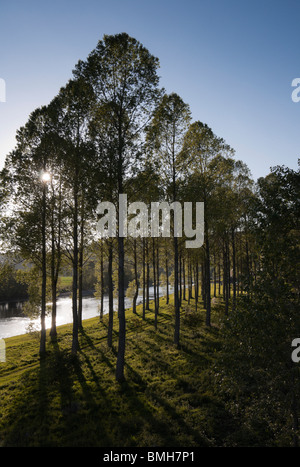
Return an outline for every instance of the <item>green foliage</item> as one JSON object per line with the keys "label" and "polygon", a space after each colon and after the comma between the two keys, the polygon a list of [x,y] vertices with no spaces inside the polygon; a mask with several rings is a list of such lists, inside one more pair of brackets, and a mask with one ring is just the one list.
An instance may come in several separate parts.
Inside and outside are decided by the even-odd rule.
{"label": "green foliage", "polygon": [[237,310],[231,313],[229,318],[224,321],[222,329],[222,344],[215,370],[217,374],[218,383],[216,390],[227,402],[227,407],[236,420],[240,428],[231,442],[236,444],[244,443],[259,446],[289,446],[293,444],[292,404],[295,397],[299,400],[299,379],[300,375],[297,366],[291,362],[291,343],[300,325],[300,319],[297,310],[279,303],[276,307],[271,301],[263,300],[254,303],[247,300],[239,302]]}
{"label": "green foliage", "polygon": [[129,298],[133,298],[135,294],[136,287],[135,280],[131,280],[133,281],[130,281],[126,290],[126,297]]}
{"label": "green foliage", "polygon": [[[17,277],[20,283],[26,285],[28,292],[29,298],[24,304],[22,310],[25,315],[33,319],[39,317],[40,313],[41,301],[41,292],[42,282],[41,273],[38,267],[29,267],[22,270],[17,271]],[[49,283],[46,292],[47,301],[51,299],[51,292],[50,285]]]}
{"label": "green foliage", "polygon": [[11,263],[6,261],[0,264],[0,301],[8,301],[14,299],[23,299],[28,297],[27,285],[22,283],[18,278],[17,270],[15,268]]}
{"label": "green foliage", "polygon": [[[245,297],[239,300],[237,310],[231,314],[224,324],[222,331],[223,336],[222,349],[219,355],[217,370],[220,384],[219,388],[227,398],[228,406],[233,415],[240,421],[241,435],[246,437],[242,442],[262,446],[298,446],[298,416],[300,405],[300,375],[298,366],[291,360],[292,342],[300,330],[299,299],[299,288],[300,278],[299,271],[300,249],[297,241],[299,229],[299,174],[283,168],[275,168],[267,178],[259,180],[259,199],[255,232],[260,251],[260,268],[257,272],[255,283],[252,287],[252,299]],[[236,439],[235,443],[240,443],[241,439]]]}

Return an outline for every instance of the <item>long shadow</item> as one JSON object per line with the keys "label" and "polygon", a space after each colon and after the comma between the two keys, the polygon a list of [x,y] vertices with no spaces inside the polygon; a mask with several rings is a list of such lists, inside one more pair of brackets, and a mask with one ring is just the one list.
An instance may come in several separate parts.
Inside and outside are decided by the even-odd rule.
{"label": "long shadow", "polygon": [[[126,413],[121,414],[118,418],[119,430],[123,432],[127,432],[128,439],[133,438],[140,433],[143,424],[150,425],[153,432],[159,435],[161,442],[161,446],[179,446],[181,442],[180,437],[174,432],[173,434],[170,424],[170,419],[182,424],[183,430],[195,439],[195,443],[200,442],[203,444],[202,438],[186,424],[184,420],[171,405],[151,393],[153,400],[156,400],[156,404],[162,407],[168,416],[169,420],[165,422],[164,417],[154,415],[155,411],[142,399],[141,394],[148,392],[147,383],[138,372],[137,373],[127,361],[126,366],[130,379],[123,382],[120,386],[120,392],[119,396],[126,408]],[[87,334],[85,332],[84,339],[89,342],[96,352],[101,352],[98,347],[95,347]],[[77,365],[76,369],[79,380],[83,383],[84,378]],[[162,363],[160,360],[156,359],[158,364]],[[89,358],[85,355],[86,363]],[[98,375],[95,379],[99,382]],[[92,365],[88,363],[89,369]],[[113,408],[115,414],[116,407]]]}
{"label": "long shadow", "polygon": [[63,352],[59,350],[58,343],[54,343],[52,351],[47,351],[46,357],[40,358],[40,363],[39,367],[25,371],[20,380],[16,392],[12,391],[13,400],[10,400],[10,411],[6,418],[7,424],[7,428],[3,445],[17,447],[28,447],[32,446],[43,447],[54,446],[58,445],[58,439],[53,427],[58,426],[57,421],[57,408],[52,405],[52,400],[53,394],[60,393],[60,408],[62,413],[65,408],[70,406],[71,400],[71,392],[72,382],[70,376],[69,369]]}
{"label": "long shadow", "polygon": [[[87,343],[89,347],[89,348],[93,349],[96,353],[100,354],[102,359],[111,370],[114,371],[114,367],[110,360],[109,359],[101,349],[101,347],[99,346],[95,346],[93,341],[88,335],[85,330],[81,330],[81,334],[83,341]],[[116,354],[115,348],[113,347],[109,349],[112,353]],[[92,368],[91,364],[90,367],[91,368]]]}
{"label": "long shadow", "polygon": [[[88,447],[93,447],[109,445],[112,442],[109,431],[103,422],[105,421],[101,411],[105,406],[105,412],[110,410],[110,402],[106,396],[104,389],[100,383],[100,378],[94,368],[88,353],[85,349],[79,351],[77,356],[72,356],[60,351],[56,348],[57,367],[58,371],[57,378],[60,385],[61,403],[61,413],[62,415],[59,428],[63,432],[62,442],[63,446],[73,446],[73,440],[72,432],[77,432],[76,439],[77,445]],[[83,371],[83,367],[88,370],[91,378]],[[85,334],[85,338],[91,344],[92,342],[89,337]],[[92,345],[88,349],[96,349]],[[80,331],[83,337],[84,332]]]}
{"label": "long shadow", "polygon": [[72,387],[73,383],[72,372],[72,357],[64,350],[60,350],[60,348],[57,340],[51,343],[53,350],[52,360],[48,362],[48,368],[49,376],[52,380],[56,382],[60,396],[60,403],[61,411],[63,415],[67,415],[68,413],[72,412],[74,405],[72,394]]}
{"label": "long shadow", "polygon": [[[176,386],[183,389],[186,394],[192,394],[201,390],[201,388],[196,386],[192,382],[192,380],[187,381],[186,375],[179,376],[177,371],[168,363],[164,359],[163,354],[161,357],[159,353],[160,348],[158,346],[155,350],[154,347],[148,351],[145,351],[145,346],[141,347],[137,344],[136,347],[141,352],[143,352],[143,356],[146,356],[149,362],[154,362],[156,367],[160,368],[162,372],[170,376],[170,380],[171,379],[176,381]],[[202,355],[194,355],[187,360],[186,360],[188,365],[194,365],[195,368],[199,367],[199,371],[204,370],[202,369],[208,367],[209,360],[210,359]]]}
{"label": "long shadow", "polygon": [[[153,433],[160,438],[160,447],[174,446],[178,445],[178,440],[176,436],[170,432],[170,426],[168,422],[156,416],[152,408],[150,409],[141,399],[137,391],[137,387],[133,387],[131,382],[126,381],[123,382],[121,387],[122,393],[122,397],[125,398],[130,416],[130,420],[135,419],[138,421],[139,425],[131,428],[133,437],[136,433],[138,436],[143,429],[143,425],[148,426],[147,430]],[[128,423],[125,419],[119,421],[123,425],[123,429],[128,429]],[[140,381],[141,385],[139,387],[142,393],[145,388],[145,385]],[[138,378],[136,375],[135,379],[137,382]]]}
{"label": "long shadow", "polygon": [[198,431],[189,426],[175,408],[164,399],[156,394],[154,390],[148,388],[146,382],[144,382],[140,374],[127,363],[126,366],[128,370],[133,376],[133,380],[140,382],[140,388],[147,388],[145,397],[149,398],[149,402],[154,401],[156,406],[163,408],[164,414],[157,408],[157,417],[153,408],[149,409],[141,399],[136,389],[132,387],[132,383],[126,382],[122,384],[122,389],[127,398],[132,410],[138,410],[139,414],[143,416],[147,424],[151,424],[151,427],[160,438],[161,442],[161,447],[177,447],[186,445],[187,440],[184,440],[185,437],[189,438],[188,445],[206,446],[207,444],[204,439]]}

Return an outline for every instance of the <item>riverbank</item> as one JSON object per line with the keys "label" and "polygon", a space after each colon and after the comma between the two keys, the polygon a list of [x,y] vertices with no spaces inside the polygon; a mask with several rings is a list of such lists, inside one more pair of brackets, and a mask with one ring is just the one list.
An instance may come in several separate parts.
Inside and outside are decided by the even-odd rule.
{"label": "riverbank", "polygon": [[118,323],[115,315],[113,348],[109,349],[106,343],[107,315],[100,324],[98,317],[84,321],[83,330],[80,334],[80,351],[76,359],[70,356],[72,328],[70,324],[58,327],[58,340],[54,345],[47,341],[47,357],[40,362],[38,351],[38,334],[12,337],[6,340],[6,363],[0,364],[1,409],[0,428],[1,446],[95,446],[116,447],[157,446],[166,447],[222,445],[225,433],[229,430],[225,409],[214,393],[210,369],[219,348],[217,318],[209,330],[204,325],[205,312],[198,303],[198,313],[194,309],[194,301],[183,303],[181,326],[181,349],[176,349],[173,344],[174,321],[172,304],[168,305],[164,297],[160,301],[160,310],[157,330],[155,330],[153,309],[147,313],[143,321],[141,306],[137,306],[137,315],[133,314],[131,309],[127,310],[127,331],[125,381],[121,386],[115,382],[115,369],[117,346]]}
{"label": "riverbank", "polygon": [[[22,304],[17,301],[13,307],[7,305],[6,309],[0,309],[0,338],[4,338],[4,339],[18,335],[21,335],[30,330],[40,330],[40,317],[30,318],[22,313]],[[57,316],[56,321],[58,326],[65,324],[72,323],[73,319],[72,306],[72,298],[70,292],[65,292],[64,294],[59,296],[57,300]],[[83,307],[82,311],[83,319],[87,319],[100,316],[100,302],[98,298],[94,297],[92,291],[86,290],[83,296]],[[108,295],[104,295],[103,309],[104,314],[108,313],[109,307],[109,299]],[[49,310],[46,317],[46,328],[50,330],[51,324],[51,304],[49,304]],[[132,304],[132,298],[125,297],[125,307],[130,308]],[[160,296],[165,295],[165,290],[162,286],[160,289]],[[137,304],[142,303],[142,295],[140,294],[137,300]],[[150,298],[153,298],[153,287],[150,287]],[[117,297],[114,300],[114,309],[117,310]]]}

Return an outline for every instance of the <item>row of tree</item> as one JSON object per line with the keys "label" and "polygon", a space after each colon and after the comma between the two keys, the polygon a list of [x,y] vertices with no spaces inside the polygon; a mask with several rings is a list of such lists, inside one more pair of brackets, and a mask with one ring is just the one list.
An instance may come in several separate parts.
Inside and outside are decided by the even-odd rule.
{"label": "row of tree", "polygon": [[299,338],[300,316],[300,159],[298,171],[283,167],[274,167],[267,176],[258,180],[255,199],[249,212],[251,221],[250,230],[255,243],[256,259],[255,280],[251,286],[251,296],[243,295],[239,300],[239,307],[230,313],[222,328],[222,344],[215,375],[218,382],[218,394],[224,394],[230,411],[237,422],[239,440],[234,440],[240,445],[265,446],[299,446],[300,375],[298,363],[292,360],[293,340]]}
{"label": "row of tree", "polygon": [[[113,298],[117,293],[119,329],[116,379],[121,382],[124,377],[126,330],[125,306],[126,282],[125,268],[133,269],[130,285],[135,312],[139,289],[143,295],[143,317],[149,306],[149,284],[154,285],[155,325],[159,311],[160,285],[165,285],[168,297],[170,285],[174,294],[174,345],[180,344],[180,308],[182,301],[194,294],[197,302],[202,297],[206,311],[206,325],[211,326],[211,295],[218,292],[223,294],[227,314],[232,295],[232,308],[236,307],[238,294],[245,293],[249,296],[259,268],[260,255],[253,229],[254,218],[250,212],[256,197],[248,168],[243,162],[234,159],[234,151],[204,123],[192,120],[189,106],[175,93],[168,94],[159,87],[158,60],[138,41],[123,33],[113,36],[104,36],[86,60],[78,63],[69,82],[48,105],[37,109],[31,114],[27,123],[18,131],[16,148],[7,156],[5,166],[1,173],[2,248],[20,257],[30,265],[32,306],[41,314],[40,355],[46,352],[46,332],[45,323],[47,294],[50,289],[52,304],[52,319],[51,338],[56,339],[56,304],[59,277],[66,261],[72,268],[72,294],[73,328],[72,353],[76,354],[79,347],[78,333],[82,323],[82,284],[85,264],[92,258],[98,275],[97,294],[101,305],[105,292],[109,294],[109,316],[108,345],[112,346]],[[116,238],[96,238],[97,207],[100,200],[113,202],[118,211],[119,195],[126,193],[129,202],[142,201],[149,206],[154,201],[182,202],[204,201],[204,245],[196,249],[185,249],[184,239],[173,235],[169,238],[125,238],[117,233]],[[107,278],[107,290],[104,286],[104,274]]]}

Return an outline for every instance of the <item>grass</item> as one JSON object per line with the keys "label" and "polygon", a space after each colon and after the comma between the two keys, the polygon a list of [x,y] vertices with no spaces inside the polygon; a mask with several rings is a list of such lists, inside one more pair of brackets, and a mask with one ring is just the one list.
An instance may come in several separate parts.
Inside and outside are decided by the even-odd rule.
{"label": "grass", "polygon": [[72,289],[72,276],[60,276],[59,279],[59,290],[62,291],[71,291]]}
{"label": "grass", "polygon": [[106,344],[107,315],[100,324],[99,318],[85,320],[83,329],[80,333],[80,351],[76,357],[71,356],[72,325],[65,325],[58,328],[58,338],[56,343],[47,342],[47,357],[39,359],[39,334],[19,336],[6,339],[6,363],[0,363],[1,410],[0,415],[0,442],[1,446],[24,447],[38,446],[67,447],[79,446],[94,447],[189,447],[222,446],[225,431],[230,430],[230,419],[222,403],[214,394],[212,377],[210,370],[219,347],[219,333],[216,325],[206,329],[204,322],[206,312],[198,306],[198,312],[194,313],[194,300],[189,306],[184,301],[181,323],[181,344],[179,350],[173,346],[173,305],[167,305],[165,299],[161,299],[158,328],[154,330],[154,318],[152,310],[147,312],[145,322],[141,316],[141,306],[137,308],[137,316],[127,309],[127,329],[125,382],[119,385],[115,380],[115,369],[117,349],[117,315],[115,315],[114,342],[113,348],[109,349]]}

